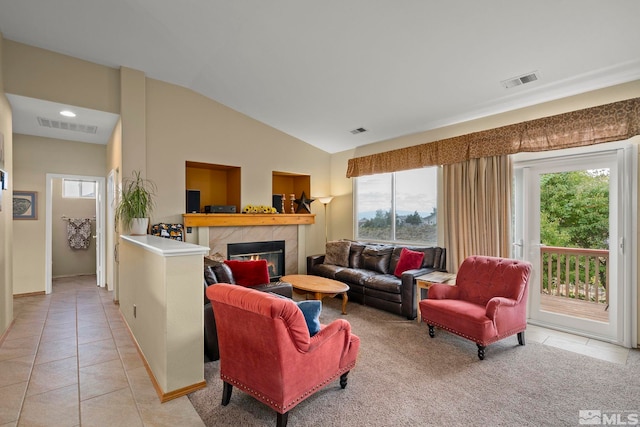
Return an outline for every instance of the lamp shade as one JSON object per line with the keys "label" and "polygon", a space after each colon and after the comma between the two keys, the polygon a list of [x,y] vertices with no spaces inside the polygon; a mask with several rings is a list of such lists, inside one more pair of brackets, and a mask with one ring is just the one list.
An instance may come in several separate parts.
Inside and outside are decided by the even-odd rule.
{"label": "lamp shade", "polygon": [[334,197],[332,196],[325,196],[321,197],[317,197],[316,199],[321,203],[325,205],[330,203]]}

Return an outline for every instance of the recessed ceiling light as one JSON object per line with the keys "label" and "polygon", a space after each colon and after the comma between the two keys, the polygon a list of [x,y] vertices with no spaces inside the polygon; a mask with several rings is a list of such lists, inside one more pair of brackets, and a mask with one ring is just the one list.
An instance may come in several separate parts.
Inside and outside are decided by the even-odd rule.
{"label": "recessed ceiling light", "polygon": [[67,117],[76,117],[76,114],[73,112],[69,110],[64,110],[60,112],[60,115]]}

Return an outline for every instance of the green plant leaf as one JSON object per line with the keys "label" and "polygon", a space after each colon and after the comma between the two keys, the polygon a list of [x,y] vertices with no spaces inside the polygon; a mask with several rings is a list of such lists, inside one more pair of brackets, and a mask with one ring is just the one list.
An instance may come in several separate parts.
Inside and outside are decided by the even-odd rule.
{"label": "green plant leaf", "polygon": [[148,218],[150,214],[155,206],[154,199],[157,187],[153,182],[141,176],[141,172],[133,170],[132,177],[123,179],[121,186],[120,199],[115,211],[115,218],[117,222],[121,222],[126,229],[130,229],[132,222],[134,218]]}

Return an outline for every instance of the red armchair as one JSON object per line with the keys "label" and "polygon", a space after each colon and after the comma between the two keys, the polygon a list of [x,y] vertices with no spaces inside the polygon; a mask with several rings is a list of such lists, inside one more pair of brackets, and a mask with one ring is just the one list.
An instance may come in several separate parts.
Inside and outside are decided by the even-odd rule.
{"label": "red armchair", "polygon": [[457,273],[455,286],[434,283],[429,289],[427,298],[419,302],[422,321],[428,324],[430,338],[434,337],[434,325],[475,342],[478,348],[478,358],[484,359],[486,346],[503,338],[516,334],[520,345],[525,345],[524,332],[526,328],[526,307],[531,264],[527,262],[511,259],[482,256],[471,256],[464,260]]}
{"label": "red armchair", "polygon": [[286,426],[288,412],[302,401],[340,376],[340,387],[346,388],[348,372],[355,366],[360,340],[356,335],[351,334],[350,324],[345,319],[338,319],[325,326],[311,338],[303,315],[294,301],[248,288],[224,284],[217,284],[207,288],[206,295],[211,300],[218,329],[218,340],[220,355],[220,376],[223,381],[222,405],[226,406],[230,400],[233,386],[237,387],[277,411],[277,426]]}

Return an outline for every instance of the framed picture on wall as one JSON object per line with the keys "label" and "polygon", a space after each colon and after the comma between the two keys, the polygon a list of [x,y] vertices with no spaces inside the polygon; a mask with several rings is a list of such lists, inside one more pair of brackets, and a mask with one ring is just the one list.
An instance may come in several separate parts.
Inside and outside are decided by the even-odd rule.
{"label": "framed picture on wall", "polygon": [[37,220],[37,192],[33,191],[13,191],[13,220]]}

